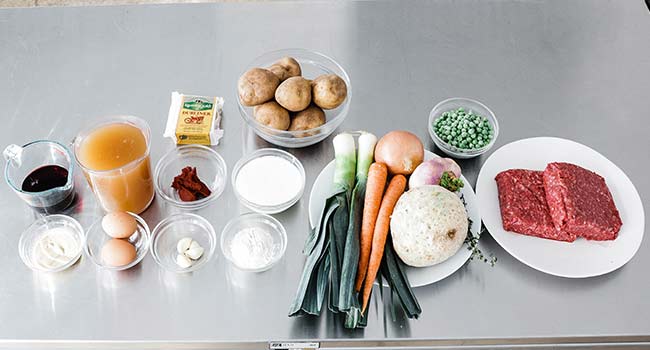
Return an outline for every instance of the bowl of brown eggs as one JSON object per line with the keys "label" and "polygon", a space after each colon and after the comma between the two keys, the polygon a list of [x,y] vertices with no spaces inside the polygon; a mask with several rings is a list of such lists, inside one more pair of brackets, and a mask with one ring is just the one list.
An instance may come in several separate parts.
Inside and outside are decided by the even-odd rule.
{"label": "bowl of brown eggs", "polygon": [[148,226],[144,220],[139,216],[130,212],[111,212],[94,222],[89,228],[86,235],[85,254],[97,265],[103,268],[116,271],[128,269],[138,264],[146,255],[149,249],[150,239],[151,234]]}

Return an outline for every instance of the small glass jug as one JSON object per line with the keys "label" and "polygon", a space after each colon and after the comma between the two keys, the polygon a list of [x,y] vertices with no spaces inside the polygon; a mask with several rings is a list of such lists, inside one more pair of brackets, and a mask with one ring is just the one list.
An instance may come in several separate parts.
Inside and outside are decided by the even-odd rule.
{"label": "small glass jug", "polygon": [[63,211],[72,203],[75,197],[73,175],[73,169],[74,165],[70,151],[63,145],[55,141],[45,140],[37,140],[21,146],[13,144],[6,147],[2,155],[7,161],[5,168],[5,179],[7,183],[18,196],[36,211],[49,214]]}
{"label": "small glass jug", "polygon": [[[93,191],[98,202],[106,212],[119,211],[127,211],[139,214],[148,208],[152,202],[155,194],[150,161],[151,134],[149,126],[145,120],[132,116],[112,116],[99,119],[93,124],[79,133],[75,139],[72,147],[76,161]],[[137,158],[125,164],[106,168],[107,159],[115,160],[128,155],[129,151],[137,154]],[[137,137],[142,138],[141,150],[130,149],[128,145],[138,144]],[[114,144],[121,141],[121,145]],[[110,152],[106,148],[113,148]]]}

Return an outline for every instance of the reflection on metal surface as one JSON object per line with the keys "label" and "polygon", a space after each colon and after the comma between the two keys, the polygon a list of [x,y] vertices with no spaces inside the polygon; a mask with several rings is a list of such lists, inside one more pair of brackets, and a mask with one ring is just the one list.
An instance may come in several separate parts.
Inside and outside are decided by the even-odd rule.
{"label": "reflection on metal surface", "polygon": [[250,288],[253,279],[256,277],[257,273],[244,271],[237,268],[231,263],[224,261],[226,273],[226,280],[233,289],[238,289],[245,290],[246,288]]}
{"label": "reflection on metal surface", "polygon": [[46,310],[54,314],[56,313],[56,301],[57,279],[54,274],[32,271],[33,280],[34,285],[40,287],[34,289],[35,299],[39,301],[38,303],[39,307],[45,312]]}
{"label": "reflection on metal surface", "polygon": [[164,268],[157,266],[158,272],[158,279],[160,284],[165,286],[165,290],[166,294],[175,294],[182,286],[184,282],[192,277],[192,273],[178,273],[166,270]]}
{"label": "reflection on metal surface", "polygon": [[127,288],[141,275],[142,271],[141,262],[127,270],[117,271],[108,270],[98,266],[95,267],[98,271],[98,282],[100,282],[100,286],[105,290],[117,290]]}

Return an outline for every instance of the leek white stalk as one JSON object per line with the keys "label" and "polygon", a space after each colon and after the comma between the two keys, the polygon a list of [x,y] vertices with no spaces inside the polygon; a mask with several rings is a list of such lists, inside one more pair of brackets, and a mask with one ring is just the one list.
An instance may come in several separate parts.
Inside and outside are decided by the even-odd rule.
{"label": "leek white stalk", "polygon": [[356,159],[355,142],[353,136],[349,133],[341,133],[334,137],[333,142],[335,157],[335,163],[334,182],[335,186],[345,189],[347,192],[351,191],[354,186],[355,176]]}
{"label": "leek white stalk", "polygon": [[367,179],[368,172],[370,166],[374,160],[374,151],[376,144],[378,140],[374,134],[364,132],[363,131],[358,140],[359,147],[357,160],[356,171],[356,176],[357,182],[363,179]]}

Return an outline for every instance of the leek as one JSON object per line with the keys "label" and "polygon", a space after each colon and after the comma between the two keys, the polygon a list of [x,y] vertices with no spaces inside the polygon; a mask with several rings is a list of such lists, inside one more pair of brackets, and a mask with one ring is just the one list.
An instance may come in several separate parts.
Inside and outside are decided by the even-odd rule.
{"label": "leek", "polygon": [[363,132],[359,138],[359,148],[357,156],[356,171],[356,184],[353,190],[350,202],[348,226],[341,272],[341,277],[338,301],[338,309],[343,312],[347,313],[345,325],[346,328],[356,328],[361,320],[360,304],[354,288],[359,259],[359,240],[365,195],[368,172],[374,158],[374,149],[377,142],[376,136],[369,133]]}
{"label": "leek", "polygon": [[388,282],[392,292],[396,292],[401,305],[405,312],[408,318],[418,318],[422,311],[418,301],[411,287],[405,272],[394,251],[391,234],[389,234],[386,242],[383,259],[381,265],[381,272]]}
{"label": "leek", "polygon": [[307,257],[296,295],[290,307],[289,316],[305,314],[319,315],[321,310],[329,279],[330,285],[330,299],[329,307],[334,311],[338,311],[338,304],[340,273],[342,264],[345,235],[348,225],[349,214],[348,206],[355,180],[356,156],[354,139],[350,133],[341,133],[335,137],[333,141],[335,157],[335,170],[333,180],[333,189],[326,201],[324,208],[313,230],[307,238],[303,252]]}
{"label": "leek", "polygon": [[331,224],[329,252],[331,265],[330,278],[329,301],[328,305],[330,310],[335,313],[339,312],[339,294],[341,279],[341,272],[345,247],[345,239],[349,221],[349,203],[355,180],[356,154],[354,138],[351,134],[347,133],[338,134],[334,139],[335,159],[334,187],[344,190],[335,197],[339,204],[337,209],[333,216]]}

